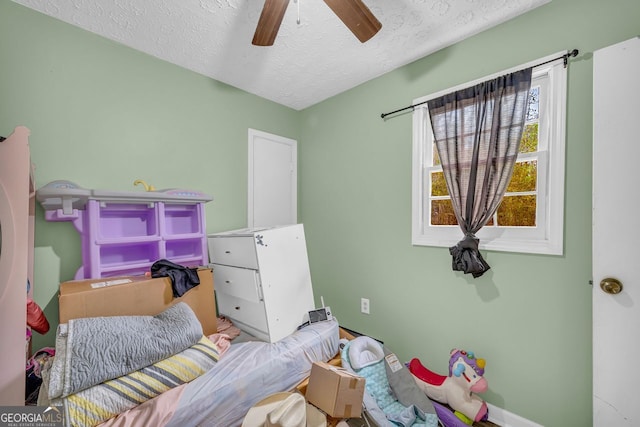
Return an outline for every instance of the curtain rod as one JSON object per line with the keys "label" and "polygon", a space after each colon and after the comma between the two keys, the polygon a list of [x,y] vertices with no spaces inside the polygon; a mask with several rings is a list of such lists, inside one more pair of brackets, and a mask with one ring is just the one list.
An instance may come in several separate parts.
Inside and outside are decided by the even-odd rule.
{"label": "curtain rod", "polygon": [[[578,49],[574,49],[569,52],[563,55],[535,65],[532,68],[547,64],[555,61],[559,59],[563,59],[564,63],[564,67],[566,68],[568,63],[568,58],[577,56],[579,52]],[[410,109],[415,109],[415,107],[422,105],[429,101],[425,101],[402,108],[387,113],[383,113],[379,116],[383,119],[388,116],[396,113],[404,111]]]}

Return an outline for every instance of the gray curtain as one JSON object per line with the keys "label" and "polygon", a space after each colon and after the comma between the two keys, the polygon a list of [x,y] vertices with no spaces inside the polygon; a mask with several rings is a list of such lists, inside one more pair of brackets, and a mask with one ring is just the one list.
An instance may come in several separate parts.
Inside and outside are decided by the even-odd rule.
{"label": "gray curtain", "polygon": [[499,206],[511,178],[523,131],[527,109],[532,70],[528,68],[428,101],[428,108],[438,153],[457,220],[464,234],[464,238],[450,249],[453,269],[479,277],[490,268],[478,250],[479,239],[475,235],[491,218]]}

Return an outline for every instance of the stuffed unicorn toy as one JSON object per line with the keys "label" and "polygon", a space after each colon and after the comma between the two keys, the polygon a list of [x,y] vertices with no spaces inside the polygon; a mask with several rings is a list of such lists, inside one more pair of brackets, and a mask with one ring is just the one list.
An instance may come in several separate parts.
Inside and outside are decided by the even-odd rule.
{"label": "stuffed unicorn toy", "polygon": [[480,421],[487,418],[488,411],[486,403],[473,393],[482,393],[488,389],[488,382],[483,376],[486,363],[484,359],[475,358],[474,354],[463,350],[453,349],[450,354],[449,367],[449,376],[440,375],[431,371],[422,365],[419,359],[415,358],[410,361],[409,368],[418,386],[430,399],[448,405],[455,411],[459,412],[470,420],[470,424],[474,421]]}

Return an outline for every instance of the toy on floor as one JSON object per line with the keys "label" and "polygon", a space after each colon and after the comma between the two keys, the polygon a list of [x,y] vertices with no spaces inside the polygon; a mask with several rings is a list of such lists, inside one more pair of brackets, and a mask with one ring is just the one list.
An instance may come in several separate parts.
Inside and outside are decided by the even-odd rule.
{"label": "toy on floor", "polygon": [[439,419],[444,427],[466,427],[470,425],[473,425],[473,421],[458,411],[453,411],[449,406],[441,404],[436,401],[432,401],[434,408]]}
{"label": "toy on floor", "polygon": [[395,425],[418,427],[438,427],[439,421],[433,403],[418,387],[407,367],[398,361],[396,354],[392,353],[381,343],[367,336],[359,336],[350,341],[345,340],[341,352],[342,367],[348,371],[365,378],[365,388],[363,398],[364,415],[376,425],[386,426]]}
{"label": "toy on floor", "polygon": [[488,389],[488,382],[483,376],[486,363],[485,359],[475,358],[473,353],[462,350],[454,349],[450,352],[449,369],[449,376],[440,375],[427,369],[416,357],[409,362],[409,370],[413,375],[420,389],[432,400],[448,405],[456,412],[456,416],[468,424],[487,419],[488,409],[486,403],[474,393],[482,393]]}

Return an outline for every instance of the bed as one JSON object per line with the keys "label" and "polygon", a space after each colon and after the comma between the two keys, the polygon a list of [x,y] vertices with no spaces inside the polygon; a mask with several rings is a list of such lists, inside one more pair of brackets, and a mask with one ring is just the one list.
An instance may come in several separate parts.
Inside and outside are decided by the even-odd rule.
{"label": "bed", "polygon": [[[39,404],[51,406],[64,413],[67,425],[100,425],[104,427],[127,426],[214,426],[227,427],[240,426],[247,411],[257,402],[272,393],[291,390],[308,378],[313,362],[332,360],[339,352],[340,329],[336,320],[311,324],[275,343],[248,340],[244,342],[230,344],[221,355],[213,339],[203,335],[197,319],[185,303],[175,305],[156,316],[120,316],[108,318],[75,319],[59,326],[57,335],[55,360],[43,370],[43,385]],[[134,335],[134,345],[153,355],[143,354],[134,358],[117,354],[110,369],[111,360],[103,361],[105,347],[124,348],[129,344],[115,343],[130,334]],[[177,363],[183,365],[177,371],[186,376],[172,386],[155,387],[157,371]],[[82,324],[101,319],[100,333],[95,335],[95,326],[90,326],[83,336]],[[166,342],[164,333],[175,328],[176,344]],[[134,323],[113,324],[115,319]],[[150,350],[160,342],[162,348]],[[135,385],[135,398],[131,397]]]}

